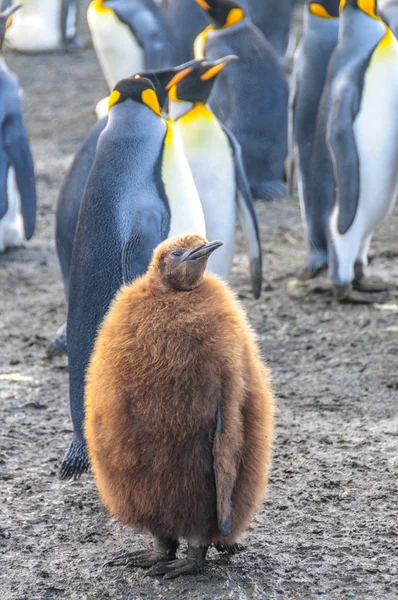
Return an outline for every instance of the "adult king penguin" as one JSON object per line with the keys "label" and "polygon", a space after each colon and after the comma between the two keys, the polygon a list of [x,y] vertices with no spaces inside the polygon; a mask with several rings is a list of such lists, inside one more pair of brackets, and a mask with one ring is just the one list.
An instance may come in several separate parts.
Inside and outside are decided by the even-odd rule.
{"label": "adult king penguin", "polygon": [[236,216],[235,201],[237,197],[249,249],[252,286],[254,295],[257,299],[261,294],[262,278],[262,256],[257,219],[249,186],[243,167],[240,147],[233,135],[222,126],[211,110],[206,104],[216,78],[231,61],[235,60],[236,56],[229,56],[214,62],[201,62],[191,66],[177,74],[168,84],[169,94],[169,113],[179,131],[201,201],[205,218],[207,236],[211,239],[217,238],[223,240],[223,246],[209,258],[208,269],[224,279],[228,279],[232,265],[235,242]]}
{"label": "adult king penguin", "polygon": [[137,72],[172,67],[174,63],[171,43],[172,37],[163,12],[154,0],[93,0],[88,7],[87,18],[95,50],[105,78],[110,89],[114,87],[119,80]]}
{"label": "adult king penguin", "polygon": [[243,8],[247,5],[252,22],[261,30],[269,42],[271,43],[280,59],[284,57],[288,45],[289,39],[290,27],[295,0],[245,0],[241,2]]}
{"label": "adult king penguin", "polygon": [[[133,528],[151,533],[155,538],[154,549],[125,554],[111,561],[111,565],[152,567],[147,574],[169,579],[197,571],[202,566],[210,544],[219,544],[228,550],[247,527],[261,505],[267,479],[273,436],[273,398],[267,370],[261,361],[256,341],[241,307],[229,289],[216,277],[204,274],[208,256],[222,244],[196,235],[185,235],[165,241],[156,249],[147,274],[119,292],[99,331],[87,374],[85,429],[91,462],[101,498],[111,514]],[[187,558],[175,559],[179,539],[188,540]]]}
{"label": "adult king penguin", "polygon": [[378,0],[377,7],[378,13],[384,21],[392,31],[397,38],[398,36],[398,0]]}
{"label": "adult king penguin", "polygon": [[[21,245],[25,239],[30,239],[34,233],[36,214],[36,195],[34,169],[29,143],[22,119],[21,94],[17,77],[9,70],[2,55],[0,53],[0,125],[1,129],[0,148],[0,253],[7,248]],[[2,48],[7,22],[19,6],[13,6],[0,14],[0,50]]]}
{"label": "adult king penguin", "polygon": [[81,46],[76,37],[77,4],[77,0],[24,0],[22,8],[15,17],[6,37],[6,43],[11,49],[26,53],[45,52],[56,50],[71,50]]}
{"label": "adult king penguin", "polygon": [[330,276],[335,288],[337,298],[343,300],[350,299],[351,287],[372,291],[363,280],[369,246],[375,227],[390,214],[396,199],[398,187],[398,43],[390,28],[376,15],[376,0],[342,0],[341,31],[338,45],[328,75],[331,81],[326,132],[336,186],[336,198],[329,220],[330,246]]}
{"label": "adult king penguin", "polygon": [[80,208],[72,255],[67,326],[67,339],[69,362],[70,401],[74,432],[73,439],[61,466],[61,477],[68,478],[79,475],[88,468],[83,428],[84,408],[83,397],[85,372],[93,346],[98,327],[113,297],[123,283],[130,282],[147,270],[154,248],[167,237],[187,232],[195,232],[204,235],[205,223],[201,204],[179,135],[174,131],[172,123],[164,121],[153,84],[146,78],[129,78],[120,81],[111,94],[108,123],[98,142],[95,162],[89,176]]}
{"label": "adult king penguin", "polygon": [[207,15],[191,0],[162,0],[161,7],[164,12],[166,19],[173,34],[172,42],[173,50],[173,55],[175,64],[179,64],[194,58],[193,47],[193,43],[196,37],[209,23]]}
{"label": "adult king penguin", "polygon": [[290,191],[292,194],[295,175],[297,176],[301,213],[309,244],[309,250],[305,266],[305,276],[315,275],[319,270],[326,267],[327,255],[327,241],[326,218],[320,225],[319,220],[312,218],[310,184],[313,174],[310,167],[318,108],[325,83],[329,60],[337,44],[339,24],[339,0],[309,0],[304,10],[304,34],[295,54],[289,105],[289,134],[291,166],[289,176]]}
{"label": "adult king penguin", "polygon": [[252,23],[238,3],[233,0],[195,0],[208,14],[212,23],[195,40],[194,49],[196,58],[207,57],[211,62],[229,54],[236,54],[240,59],[217,78],[210,100],[210,105],[215,114],[236,137],[242,148],[243,162],[254,198],[272,199],[285,195],[286,187],[283,181],[285,160],[287,151],[288,88],[283,69],[275,52],[260,30]]}

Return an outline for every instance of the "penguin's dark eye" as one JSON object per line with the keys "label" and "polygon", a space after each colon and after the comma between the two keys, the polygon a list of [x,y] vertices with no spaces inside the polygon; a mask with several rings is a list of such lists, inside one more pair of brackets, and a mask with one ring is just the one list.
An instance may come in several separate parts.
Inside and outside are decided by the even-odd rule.
{"label": "penguin's dark eye", "polygon": [[171,255],[177,257],[182,256],[183,252],[184,251],[178,250],[171,252]]}

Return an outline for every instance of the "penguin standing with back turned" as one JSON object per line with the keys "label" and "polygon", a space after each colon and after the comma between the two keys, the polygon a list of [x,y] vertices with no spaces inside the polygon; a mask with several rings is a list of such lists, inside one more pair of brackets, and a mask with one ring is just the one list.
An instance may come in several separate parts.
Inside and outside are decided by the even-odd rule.
{"label": "penguin standing with back turned", "polygon": [[[86,416],[85,429],[90,459],[101,498],[111,514],[136,530],[150,532],[156,540],[153,549],[124,554],[110,561],[109,565],[150,568],[146,575],[170,579],[195,572],[203,566],[209,544],[221,545],[227,552],[248,525],[261,505],[267,479],[272,446],[274,402],[267,369],[261,361],[257,344],[246,317],[236,298],[216,276],[204,274],[208,257],[222,244],[196,235],[184,235],[164,241],[155,251],[147,273],[119,292],[100,328],[88,370],[85,397]],[[186,558],[175,558],[180,538],[188,541]]]}
{"label": "penguin standing with back turned", "polygon": [[312,276],[327,266],[327,230],[321,235],[319,223],[311,218],[310,184],[313,176],[310,166],[319,104],[325,83],[330,58],[337,44],[339,25],[339,0],[308,0],[304,10],[304,34],[294,55],[294,66],[291,81],[291,89],[289,103],[289,138],[291,166],[289,176],[290,193],[293,193],[293,184],[296,174],[298,182],[298,191],[302,218],[308,239],[309,249],[303,276],[307,277]]}
{"label": "penguin standing with back turned", "polygon": [[[29,240],[34,233],[36,218],[36,193],[34,167],[27,134],[22,119],[21,92],[17,78],[8,68],[2,55],[0,53],[0,126],[1,130],[0,143],[0,253],[8,247],[20,246],[25,240]],[[1,50],[8,20],[21,5],[17,5],[8,9],[0,14],[0,50]]]}
{"label": "penguin standing with back turned", "polygon": [[233,0],[195,0],[206,11],[212,23],[195,40],[194,49],[196,59],[205,56],[209,60],[213,61],[232,54],[236,55],[240,58],[217,78],[210,99],[210,105],[214,113],[236,137],[242,149],[243,162],[253,197],[270,200],[285,195],[287,190],[284,181],[284,164],[287,152],[288,90],[286,78],[280,62],[273,48],[258,28],[252,23],[238,3]]}
{"label": "penguin standing with back turned", "polygon": [[70,404],[74,430],[73,438],[61,467],[61,477],[68,478],[79,475],[88,468],[85,440],[83,434],[84,404],[83,398],[85,372],[93,346],[98,327],[106,312],[112,299],[123,283],[130,282],[147,270],[154,249],[163,239],[185,232],[205,234],[205,224],[202,207],[178,132],[174,131],[173,124],[163,119],[154,87],[148,79],[131,77],[120,81],[111,94],[108,122],[98,141],[95,162],[89,176],[80,208],[72,255],[67,326],[67,340],[69,363]]}
{"label": "penguin standing with back turned", "polygon": [[376,0],[341,0],[341,28],[339,42],[328,74],[331,79],[326,135],[332,161],[336,187],[336,199],[329,220],[330,249],[329,254],[329,270],[338,300],[350,300],[352,286],[362,291],[380,291],[380,284],[373,286],[364,279],[364,270],[368,261],[368,250],[374,230],[392,211],[398,191],[398,42],[392,32],[376,13]]}
{"label": "penguin standing with back turned", "polygon": [[169,113],[179,131],[201,201],[205,218],[207,236],[211,239],[223,239],[223,245],[208,261],[208,270],[227,280],[231,270],[235,246],[236,214],[236,200],[237,198],[250,256],[250,268],[253,294],[256,298],[260,297],[262,284],[262,258],[258,224],[249,185],[243,167],[240,147],[233,135],[220,123],[206,103],[216,79],[225,67],[235,60],[236,56],[229,56],[214,62],[199,62],[178,73],[168,84],[169,94]]}

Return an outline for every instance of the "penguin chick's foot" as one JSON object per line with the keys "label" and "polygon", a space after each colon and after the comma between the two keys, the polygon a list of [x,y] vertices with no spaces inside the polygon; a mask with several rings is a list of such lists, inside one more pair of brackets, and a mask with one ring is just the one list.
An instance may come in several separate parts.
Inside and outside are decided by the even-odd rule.
{"label": "penguin chick's foot", "polygon": [[345,284],[341,285],[334,285],[334,293],[335,297],[338,301],[342,303],[361,304],[371,304],[375,301],[370,298],[364,294],[359,294],[352,290],[352,284]]}
{"label": "penguin chick's foot", "polygon": [[147,568],[156,565],[165,561],[173,561],[175,558],[178,545],[178,541],[167,539],[157,539],[152,550],[143,550],[130,553],[123,553],[106,563],[107,566],[122,566]]}
{"label": "penguin chick's foot", "polygon": [[252,195],[255,200],[262,200],[269,201],[278,199],[287,196],[288,192],[288,188],[286,184],[280,180],[274,180],[272,181],[266,181],[259,184],[255,186],[251,186]]}
{"label": "penguin chick's foot", "polygon": [[234,555],[244,550],[245,546],[236,543],[229,545],[224,544],[220,543],[216,543],[215,545],[214,543],[214,548],[220,553],[224,553],[230,555]]}
{"label": "penguin chick's foot", "polygon": [[56,338],[53,341],[48,347],[46,351],[47,358],[51,360],[52,359],[57,356],[60,356],[67,353],[67,335],[66,322],[58,329]]}
{"label": "penguin chick's foot", "polygon": [[200,570],[204,563],[207,552],[208,546],[195,546],[188,543],[188,548],[187,557],[184,559],[180,559],[159,563],[151,568],[146,575],[151,577],[164,575],[163,579],[166,580],[177,578],[181,575],[193,574]]}
{"label": "penguin chick's foot", "polygon": [[80,478],[81,474],[89,470],[89,463],[87,455],[86,444],[73,438],[65,455],[60,468],[60,478],[64,480],[72,479],[72,478],[76,479]]}

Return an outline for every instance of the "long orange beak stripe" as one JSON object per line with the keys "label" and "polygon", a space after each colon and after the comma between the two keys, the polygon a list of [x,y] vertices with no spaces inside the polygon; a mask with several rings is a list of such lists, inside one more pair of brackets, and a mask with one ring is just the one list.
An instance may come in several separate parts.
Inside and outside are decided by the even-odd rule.
{"label": "long orange beak stripe", "polygon": [[188,67],[175,75],[166,86],[166,91],[169,91],[172,87],[176,85],[182,80],[191,72],[192,72],[192,67]]}
{"label": "long orange beak stripe", "polygon": [[195,0],[198,5],[203,9],[206,11],[209,11],[210,9],[210,5],[205,1],[207,0]]}

